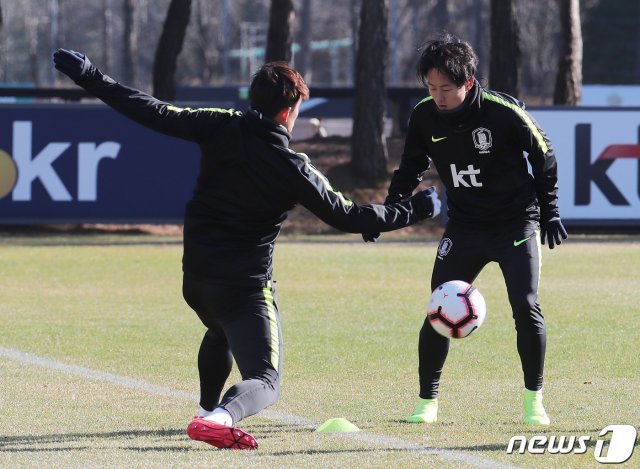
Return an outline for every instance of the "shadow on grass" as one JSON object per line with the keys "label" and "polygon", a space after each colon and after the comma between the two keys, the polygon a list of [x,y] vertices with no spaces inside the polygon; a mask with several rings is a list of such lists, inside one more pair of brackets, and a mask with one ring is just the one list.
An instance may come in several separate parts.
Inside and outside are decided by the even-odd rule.
{"label": "shadow on grass", "polygon": [[[12,452],[17,453],[34,452],[53,452],[78,451],[96,449],[98,446],[69,446],[71,445],[43,447],[43,445],[52,445],[92,440],[97,442],[108,440],[130,440],[138,438],[157,438],[161,440],[158,445],[121,446],[120,449],[137,452],[158,452],[177,451],[181,452],[211,450],[209,446],[205,444],[196,447],[184,446],[162,446],[162,444],[171,441],[182,440],[186,443],[191,441],[183,428],[175,429],[143,430],[135,430],[95,433],[68,433],[37,435],[24,435],[0,436],[0,452]],[[256,424],[245,427],[254,435],[259,439],[274,437],[278,435],[309,432],[310,430],[298,427],[292,427],[287,425],[269,424]]]}
{"label": "shadow on grass", "polygon": [[239,424],[241,427],[251,433],[257,438],[273,436],[281,434],[292,434],[311,433],[312,430],[302,427],[283,424],[259,424],[247,425],[246,427],[242,427],[242,424]]}
{"label": "shadow on grass", "polygon": [[353,454],[383,452],[411,452],[413,451],[418,452],[422,451],[421,449],[387,448],[373,447],[371,448],[337,449],[331,449],[323,450],[317,449],[309,450],[287,451],[281,451],[269,453],[270,456],[283,456],[306,455],[312,455]]}
{"label": "shadow on grass", "polygon": [[[186,433],[184,429],[162,429],[158,430],[135,430],[114,432],[92,433],[64,433],[58,434],[36,435],[0,436],[0,451],[5,452],[28,452],[71,451],[91,449],[90,447],[84,446],[42,448],[39,445],[62,443],[77,442],[89,440],[108,440],[129,439],[143,437],[157,437],[161,438],[172,439],[177,436],[184,436],[185,440],[187,439]],[[167,450],[172,448],[163,447],[159,447],[158,450]],[[130,448],[140,451],[144,448]]]}

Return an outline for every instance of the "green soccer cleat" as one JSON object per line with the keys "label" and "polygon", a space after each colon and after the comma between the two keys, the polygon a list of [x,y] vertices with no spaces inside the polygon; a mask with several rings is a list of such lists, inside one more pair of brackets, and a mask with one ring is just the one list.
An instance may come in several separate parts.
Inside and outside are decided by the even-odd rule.
{"label": "green soccer cleat", "polygon": [[407,418],[407,422],[414,423],[437,423],[438,399],[436,398],[434,399],[421,399],[418,405],[411,416]]}
{"label": "green soccer cleat", "polygon": [[550,424],[550,420],[544,408],[542,401],[542,390],[536,391],[525,389],[524,392],[523,405],[524,423],[532,425],[541,425],[545,426]]}

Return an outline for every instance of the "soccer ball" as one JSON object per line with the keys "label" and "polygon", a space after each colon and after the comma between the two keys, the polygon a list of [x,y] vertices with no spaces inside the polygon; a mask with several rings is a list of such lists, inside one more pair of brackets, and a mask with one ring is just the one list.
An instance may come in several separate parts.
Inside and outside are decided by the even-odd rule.
{"label": "soccer ball", "polygon": [[465,338],[481,326],[485,318],[486,312],[486,306],[484,298],[476,288],[464,281],[454,280],[442,284],[434,290],[429,301],[427,317],[431,325],[437,333],[448,338]]}

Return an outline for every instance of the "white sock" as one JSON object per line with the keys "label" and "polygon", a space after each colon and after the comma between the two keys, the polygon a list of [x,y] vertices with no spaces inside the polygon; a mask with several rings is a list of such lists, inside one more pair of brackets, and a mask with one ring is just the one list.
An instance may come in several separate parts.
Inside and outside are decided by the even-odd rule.
{"label": "white sock", "polygon": [[213,411],[208,411],[200,407],[199,416],[200,417],[213,422],[223,425],[228,426],[232,426],[233,422],[231,415],[224,409],[220,407],[216,407]]}

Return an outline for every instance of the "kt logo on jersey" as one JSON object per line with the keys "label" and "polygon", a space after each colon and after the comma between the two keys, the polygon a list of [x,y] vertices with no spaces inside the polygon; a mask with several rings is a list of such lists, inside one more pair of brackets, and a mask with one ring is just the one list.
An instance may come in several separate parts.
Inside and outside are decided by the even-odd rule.
{"label": "kt logo on jersey", "polygon": [[458,170],[455,164],[450,164],[452,180],[454,187],[481,187],[484,185],[477,180],[476,176],[480,174],[480,169],[476,169],[473,165],[468,165],[466,169],[462,170]]}

